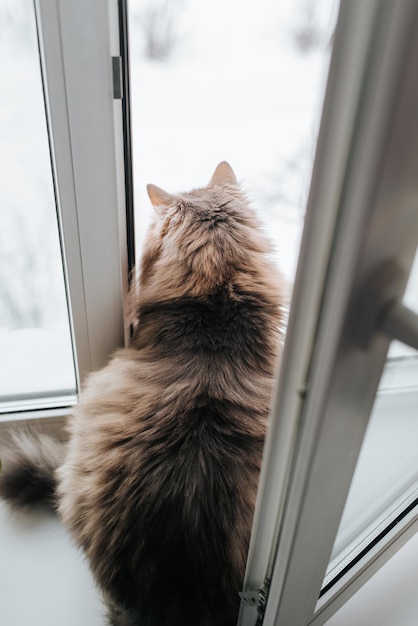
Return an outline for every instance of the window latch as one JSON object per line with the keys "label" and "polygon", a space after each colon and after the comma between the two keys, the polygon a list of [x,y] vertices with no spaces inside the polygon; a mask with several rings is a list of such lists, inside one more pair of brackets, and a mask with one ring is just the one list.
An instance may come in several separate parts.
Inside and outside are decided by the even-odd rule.
{"label": "window latch", "polygon": [[376,269],[365,283],[356,303],[356,309],[362,311],[361,324],[355,330],[358,343],[366,350],[375,331],[381,332],[391,339],[395,339],[418,350],[418,315],[403,304],[398,296],[399,285],[405,282],[404,273],[393,260],[388,260]]}
{"label": "window latch", "polygon": [[380,329],[388,336],[418,350],[418,315],[400,302],[395,300],[388,308],[386,313],[380,323]]}
{"label": "window latch", "polygon": [[112,59],[113,88],[113,99],[123,99],[122,73],[122,60],[120,56],[113,56]]}

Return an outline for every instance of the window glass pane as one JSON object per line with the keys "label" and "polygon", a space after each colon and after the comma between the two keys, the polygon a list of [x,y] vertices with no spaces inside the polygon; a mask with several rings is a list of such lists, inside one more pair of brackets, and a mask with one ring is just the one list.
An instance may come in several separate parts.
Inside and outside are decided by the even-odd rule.
{"label": "window glass pane", "polygon": [[[350,562],[377,538],[409,507],[418,504],[418,457],[416,451],[416,442],[418,435],[417,407],[418,403],[418,356],[415,350],[397,342],[393,342],[388,357],[348,497],[324,583],[324,587],[349,566]],[[404,303],[417,312],[418,294],[418,254],[408,282]]]}
{"label": "window glass pane", "polygon": [[2,173],[0,177],[0,401],[0,410],[5,408],[4,401],[74,393],[76,386],[56,213],[36,32],[33,2],[0,0],[0,73],[1,77],[0,122],[0,156]]}
{"label": "window glass pane", "polygon": [[337,6],[336,0],[259,1],[219,0],[198,3],[185,0],[130,0],[130,31],[136,219],[138,241],[140,245],[152,208],[144,190],[147,182],[155,183],[170,192],[176,192],[207,184],[217,164],[223,160],[228,160],[274,240],[278,264],[290,281],[295,272],[306,199],[309,185]]}

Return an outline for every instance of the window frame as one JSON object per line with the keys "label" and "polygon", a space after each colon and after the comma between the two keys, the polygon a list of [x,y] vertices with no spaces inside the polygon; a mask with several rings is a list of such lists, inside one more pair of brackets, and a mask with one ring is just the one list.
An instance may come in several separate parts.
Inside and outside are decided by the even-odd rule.
{"label": "window frame", "polygon": [[[321,625],[418,529],[418,512],[415,507],[372,551],[318,601],[319,596],[391,339],[373,326],[380,307],[393,297],[401,300],[416,249],[418,236],[418,215],[411,210],[411,199],[417,198],[418,136],[411,111],[418,106],[418,91],[413,71],[418,65],[418,10],[415,2],[394,3],[375,0],[365,3],[342,0],[337,26],[291,310],[282,367],[271,414],[240,611],[239,626],[255,624],[257,604],[265,626],[276,624]],[[383,290],[377,274],[383,262],[395,259],[404,272]],[[400,202],[395,211],[388,204],[387,197]]]}
{"label": "window frame", "polygon": [[[32,0],[35,14],[56,207],[70,325],[76,383],[76,396],[47,394],[3,403],[0,408],[1,415],[0,428],[8,428],[17,422],[43,429],[51,425],[60,425],[76,402],[81,385],[89,373],[105,365],[111,353],[126,342],[129,332],[125,313],[129,276],[135,261],[133,219],[132,152],[130,134],[129,65],[126,0],[72,0]],[[114,80],[120,80],[121,95],[116,99],[114,91]],[[112,57],[116,59],[121,74],[115,78]]]}
{"label": "window frame", "polygon": [[63,0],[36,0],[36,8],[46,101],[49,132],[52,138],[51,149],[69,304],[78,384],[79,387],[87,373],[104,365],[114,348],[123,344],[125,329],[123,311],[127,285],[127,267],[122,108],[121,101],[113,98],[112,56],[120,56],[117,3],[94,0],[67,2]]}

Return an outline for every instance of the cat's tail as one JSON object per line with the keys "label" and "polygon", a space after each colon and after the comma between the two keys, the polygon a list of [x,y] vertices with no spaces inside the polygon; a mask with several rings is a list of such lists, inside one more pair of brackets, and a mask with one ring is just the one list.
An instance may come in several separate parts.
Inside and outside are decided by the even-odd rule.
{"label": "cat's tail", "polygon": [[44,505],[55,509],[56,501],[56,470],[64,461],[64,451],[63,444],[46,435],[38,435],[26,433],[14,433],[7,442],[7,447],[1,444],[0,451],[1,466],[0,471],[0,498],[4,500],[14,509],[24,509]]}

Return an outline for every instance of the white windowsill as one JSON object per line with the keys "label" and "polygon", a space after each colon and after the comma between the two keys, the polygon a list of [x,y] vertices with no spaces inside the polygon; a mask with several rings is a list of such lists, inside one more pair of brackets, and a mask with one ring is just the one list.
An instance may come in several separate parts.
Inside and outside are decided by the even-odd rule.
{"label": "white windowsill", "polygon": [[[102,626],[104,622],[104,609],[82,556],[73,548],[67,535],[59,523],[53,516],[42,513],[21,514],[17,516],[10,516],[2,504],[0,510],[0,550],[2,566],[0,570],[0,623],[14,626]],[[388,562],[327,622],[327,626],[417,626],[418,596],[416,592],[416,581],[418,577],[418,535],[416,535]]]}
{"label": "white windowsill", "polygon": [[73,548],[67,535],[62,527],[52,514],[40,513],[21,514],[11,516],[2,504],[0,508],[0,551],[1,557],[0,580],[0,623],[9,626],[96,626],[104,626],[104,611],[87,567],[79,553]]}

